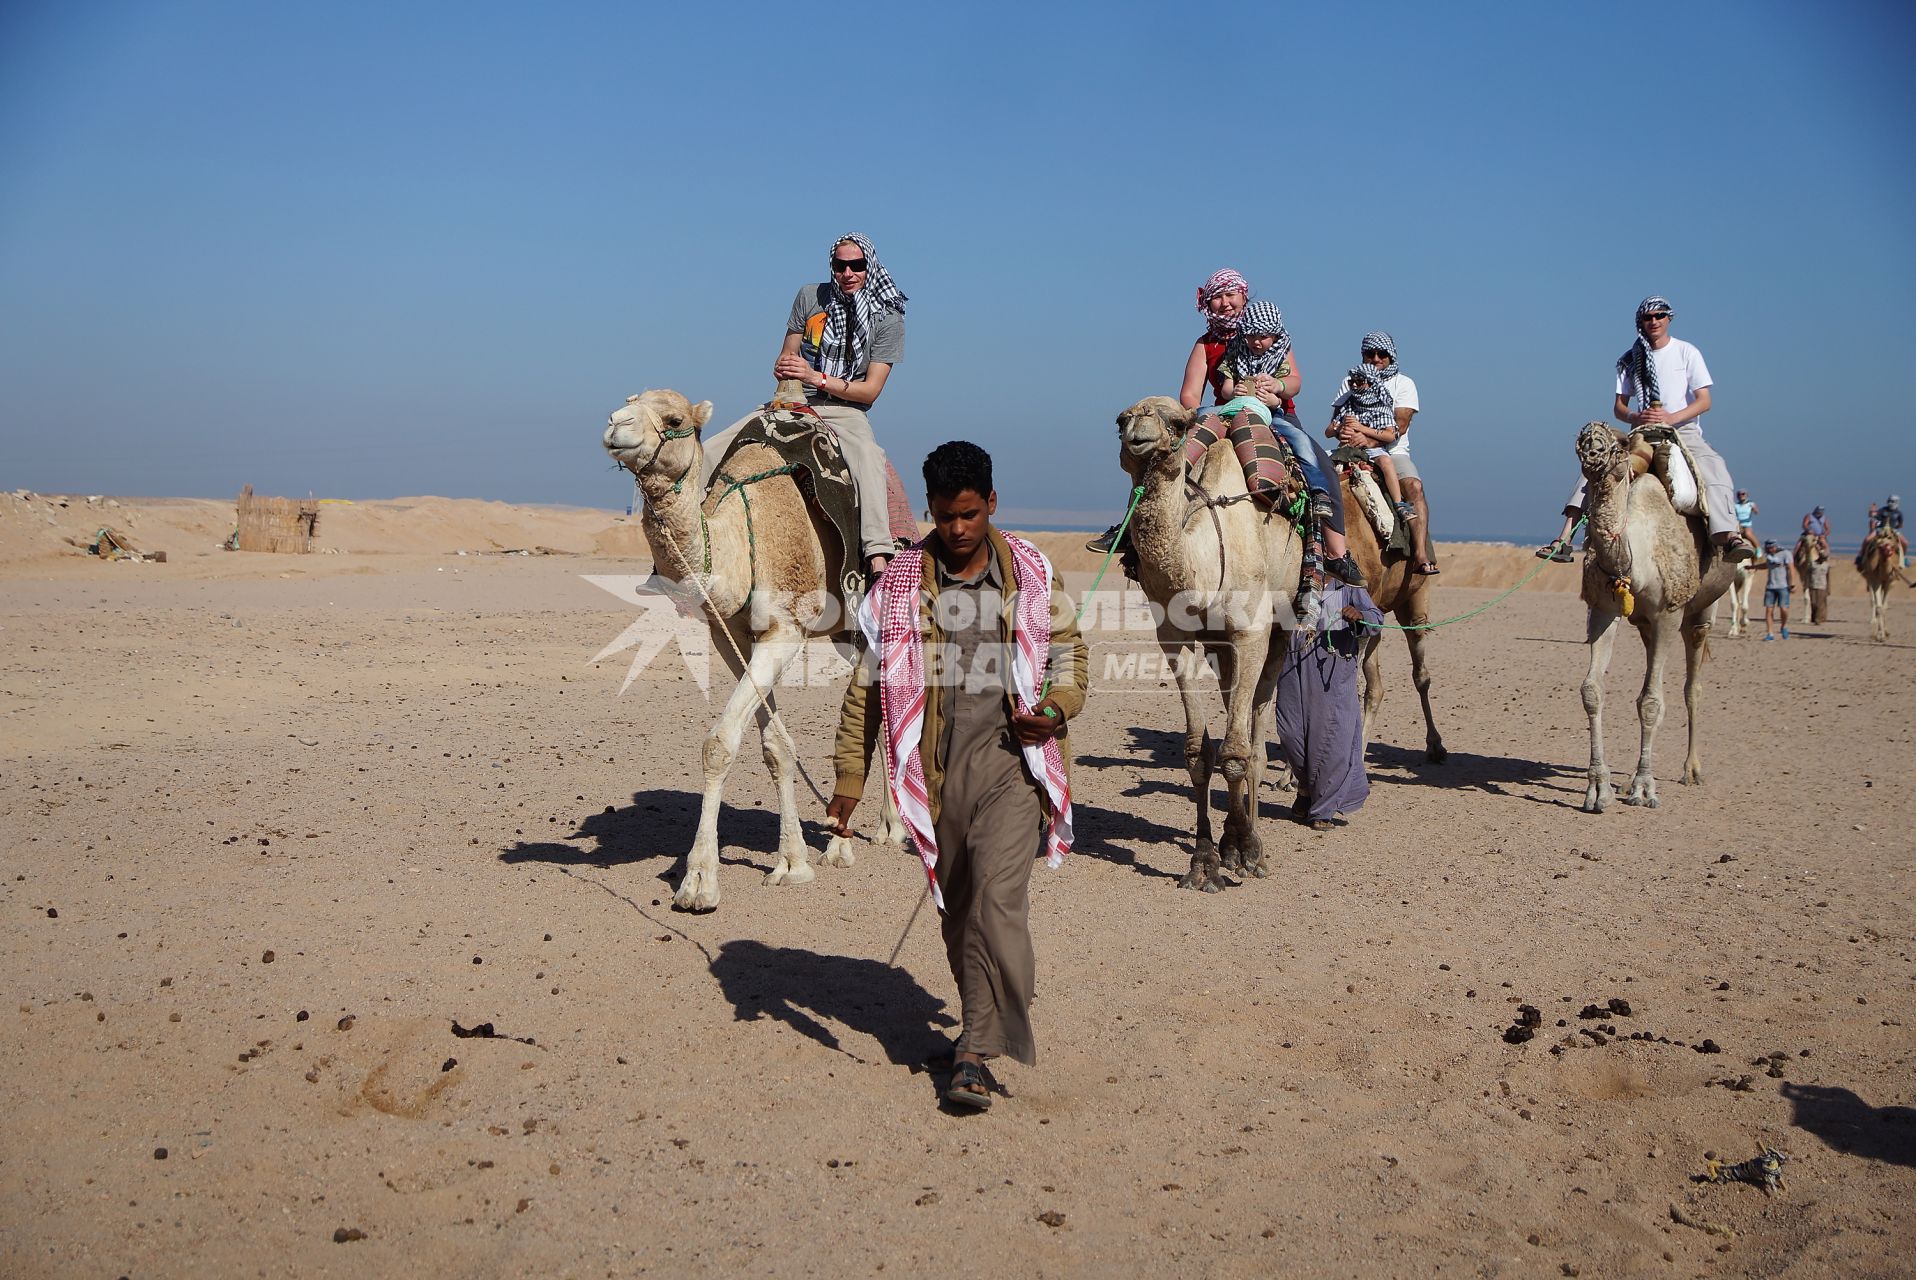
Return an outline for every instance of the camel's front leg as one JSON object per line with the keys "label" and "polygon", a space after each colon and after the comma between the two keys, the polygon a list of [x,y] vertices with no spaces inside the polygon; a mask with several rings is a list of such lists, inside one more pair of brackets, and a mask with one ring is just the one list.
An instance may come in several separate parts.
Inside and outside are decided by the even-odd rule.
{"label": "camel's front leg", "polygon": [[[688,852],[686,872],[674,896],[674,905],[683,910],[709,911],[719,903],[717,822],[725,778],[736,755],[745,726],[759,706],[758,689],[770,690],[783,667],[797,649],[790,643],[754,646],[743,676],[735,687],[715,727],[705,741],[702,753],[705,781],[699,824],[692,849]],[[740,670],[727,652],[727,663],[736,671]]]}
{"label": "camel's front leg", "polygon": [[1161,629],[1159,643],[1168,660],[1173,663],[1186,720],[1184,755],[1196,802],[1196,843],[1190,867],[1179,886],[1214,893],[1223,887],[1218,854],[1213,838],[1209,805],[1212,764],[1209,739],[1205,728],[1206,712],[1198,669],[1206,656],[1201,643]]}
{"label": "camel's front leg", "polygon": [[1246,790],[1246,813],[1240,840],[1240,870],[1246,875],[1262,879],[1269,875],[1268,861],[1257,828],[1262,781],[1266,760],[1266,745],[1274,739],[1275,717],[1275,690],[1282,663],[1275,649],[1289,644],[1290,632],[1267,633],[1267,651],[1252,696],[1253,729]]}
{"label": "camel's front leg", "polygon": [[1382,636],[1372,635],[1363,640],[1361,659],[1362,686],[1361,705],[1361,735],[1367,751],[1377,717],[1386,696],[1385,682],[1382,677],[1380,652]]}
{"label": "camel's front leg", "polygon": [[[765,761],[777,788],[780,810],[780,828],[778,852],[772,869],[765,878],[769,885],[807,883],[815,878],[801,825],[795,786],[797,753],[795,744],[781,719],[774,717],[775,699],[768,685],[766,703],[757,710]],[[797,646],[801,648],[805,640],[800,635]],[[766,647],[767,641],[760,640],[760,648]]]}
{"label": "camel's front leg", "polygon": [[1418,693],[1426,726],[1426,760],[1430,763],[1443,763],[1447,758],[1447,750],[1436,727],[1430,695],[1432,676],[1429,656],[1432,634],[1424,625],[1429,620],[1423,616],[1407,617],[1400,615],[1398,621],[1404,628],[1412,666],[1413,684]]}
{"label": "camel's front leg", "polygon": [[1701,688],[1700,681],[1701,668],[1708,655],[1708,639],[1711,628],[1707,622],[1699,622],[1683,628],[1686,664],[1684,695],[1687,722],[1688,748],[1681,782],[1701,786],[1703,778],[1698,751],[1698,712]]}
{"label": "camel's front leg", "polygon": [[1263,687],[1264,669],[1272,639],[1269,625],[1233,633],[1230,645],[1231,658],[1227,702],[1228,727],[1221,755],[1221,768],[1227,784],[1228,806],[1225,865],[1241,873],[1257,874],[1250,869],[1263,863],[1262,847],[1256,830],[1257,798],[1254,782],[1255,759],[1261,752],[1261,741],[1257,738],[1258,696]]}
{"label": "camel's front leg", "polygon": [[1652,769],[1652,756],[1655,737],[1663,715],[1662,687],[1666,648],[1664,631],[1667,615],[1639,628],[1646,646],[1646,669],[1643,686],[1637,704],[1640,721],[1640,752],[1635,771],[1622,802],[1654,809],[1659,805]]}
{"label": "camel's front leg", "polygon": [[1601,813],[1614,795],[1603,753],[1602,709],[1604,681],[1611,658],[1620,619],[1617,614],[1600,614],[1593,609],[1588,616],[1587,641],[1590,657],[1588,669],[1581,687],[1582,701],[1589,719],[1590,755],[1586,793],[1582,808],[1586,812]]}

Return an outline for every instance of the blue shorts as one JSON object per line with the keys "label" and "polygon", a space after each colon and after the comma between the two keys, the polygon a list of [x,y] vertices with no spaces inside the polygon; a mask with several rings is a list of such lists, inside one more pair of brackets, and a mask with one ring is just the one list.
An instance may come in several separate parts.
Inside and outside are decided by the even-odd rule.
{"label": "blue shorts", "polygon": [[1765,588],[1763,603],[1766,608],[1771,607],[1788,608],[1790,601],[1790,591],[1786,588]]}

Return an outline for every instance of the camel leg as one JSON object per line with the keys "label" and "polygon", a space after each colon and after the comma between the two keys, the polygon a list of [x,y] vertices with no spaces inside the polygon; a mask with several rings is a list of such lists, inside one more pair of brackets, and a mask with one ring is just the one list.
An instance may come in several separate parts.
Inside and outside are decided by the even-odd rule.
{"label": "camel leg", "polygon": [[1244,769],[1233,769],[1228,749],[1235,725],[1234,708],[1242,672],[1236,643],[1233,639],[1218,650],[1219,690],[1225,704],[1224,740],[1218,744],[1216,765],[1226,776],[1227,795],[1222,835],[1218,842],[1220,865],[1225,871],[1241,871],[1243,836],[1243,825],[1240,820],[1232,774],[1243,777]]}
{"label": "camel leg", "polygon": [[809,883],[815,877],[800,821],[795,786],[797,752],[795,744],[780,719],[772,718],[777,703],[769,688],[766,703],[758,708],[757,716],[761,732],[764,760],[777,788],[780,811],[780,831],[777,857],[765,880],[768,885]]}
{"label": "camel leg", "polygon": [[1363,679],[1362,698],[1362,732],[1366,753],[1376,718],[1387,695],[1381,669],[1381,635],[1371,635],[1364,638],[1361,665]]}
{"label": "camel leg", "polygon": [[[868,765],[867,778],[867,793],[875,787],[879,795],[878,828],[877,840],[893,846],[904,845],[907,833],[897,813],[890,789],[885,780],[885,765],[880,754],[884,749],[881,743],[875,747]],[[822,864],[838,868],[849,868],[855,864],[856,853],[851,839],[834,834],[829,837],[826,849],[819,860]]]}
{"label": "camel leg", "polygon": [[1666,649],[1664,618],[1659,619],[1638,627],[1646,647],[1646,672],[1637,705],[1640,722],[1640,752],[1635,771],[1622,802],[1655,809],[1659,804],[1652,769],[1653,745],[1663,714],[1662,685]]}
{"label": "camel leg", "polygon": [[1590,655],[1589,666],[1581,688],[1582,701],[1589,719],[1590,755],[1586,793],[1582,808],[1586,812],[1601,814],[1614,794],[1603,752],[1602,712],[1603,684],[1611,658],[1620,619],[1616,614],[1601,614],[1591,609],[1587,626],[1587,643]]}
{"label": "camel leg", "polygon": [[1447,750],[1436,727],[1430,696],[1432,677],[1429,653],[1433,634],[1422,626],[1429,620],[1424,616],[1405,616],[1399,613],[1398,624],[1407,628],[1405,634],[1411,660],[1413,683],[1419,696],[1426,727],[1426,760],[1430,763],[1443,763],[1447,758]]}
{"label": "camel leg", "polygon": [[1174,632],[1159,631],[1160,644],[1168,659],[1174,663],[1186,719],[1184,755],[1196,799],[1197,813],[1196,845],[1189,871],[1180,881],[1180,887],[1216,892],[1222,888],[1218,853],[1214,844],[1209,806],[1212,765],[1209,740],[1205,727],[1206,711],[1196,667],[1204,660],[1204,647],[1196,641],[1189,642]]}
{"label": "camel leg", "polygon": [[1280,631],[1267,634],[1267,653],[1258,675],[1252,698],[1253,729],[1248,760],[1245,827],[1241,845],[1240,864],[1243,874],[1263,879],[1269,875],[1268,861],[1257,827],[1262,781],[1266,760],[1265,745],[1272,740],[1275,720],[1274,694],[1282,664],[1274,650],[1278,644],[1288,645],[1289,634]]}
{"label": "camel leg", "polygon": [[1681,783],[1700,786],[1704,781],[1698,754],[1698,715],[1701,686],[1700,676],[1703,663],[1708,657],[1708,638],[1711,627],[1706,623],[1696,623],[1683,628],[1686,666],[1684,690],[1687,724],[1688,747]]}
{"label": "camel leg", "polygon": [[[674,905],[683,910],[710,911],[719,903],[717,822],[725,778],[735,757],[747,722],[759,708],[758,689],[772,689],[780,672],[802,644],[802,636],[770,633],[752,648],[745,670],[752,678],[741,677],[711,733],[706,738],[702,753],[705,781],[699,825],[693,846],[687,856],[686,872],[674,896]],[[728,649],[723,649],[728,666],[738,670]]]}
{"label": "camel leg", "polygon": [[1258,695],[1264,688],[1264,671],[1271,644],[1271,628],[1265,627],[1233,634],[1230,651],[1226,734],[1221,754],[1228,795],[1224,865],[1241,873],[1257,874],[1263,862],[1261,843],[1256,831],[1257,800],[1255,767],[1263,745],[1256,732],[1259,716]]}

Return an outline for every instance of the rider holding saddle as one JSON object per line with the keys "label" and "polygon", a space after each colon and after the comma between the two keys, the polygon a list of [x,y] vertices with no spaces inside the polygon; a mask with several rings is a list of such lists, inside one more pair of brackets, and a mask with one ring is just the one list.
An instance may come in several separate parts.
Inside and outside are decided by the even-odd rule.
{"label": "rider holding saddle", "polygon": [[[831,247],[828,281],[800,288],[773,371],[776,380],[796,379],[806,386],[806,406],[834,430],[858,492],[861,550],[872,573],[883,569],[896,547],[887,516],[887,463],[865,413],[882,392],[893,365],[903,356],[905,296],[897,287],[866,237],[854,233],[842,237]],[[705,442],[703,486],[708,486],[734,437],[759,411],[755,411]]]}

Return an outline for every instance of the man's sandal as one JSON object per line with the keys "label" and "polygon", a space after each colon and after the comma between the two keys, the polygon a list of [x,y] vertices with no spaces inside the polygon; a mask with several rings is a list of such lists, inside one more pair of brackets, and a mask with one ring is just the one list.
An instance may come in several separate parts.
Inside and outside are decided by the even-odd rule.
{"label": "man's sandal", "polygon": [[983,1111],[990,1108],[991,1102],[989,1078],[981,1062],[959,1061],[954,1067],[951,1079],[944,1096],[946,1101],[954,1105]]}
{"label": "man's sandal", "polygon": [[1417,575],[1432,576],[1441,573],[1440,569],[1435,561],[1423,561],[1418,564],[1414,571]]}

